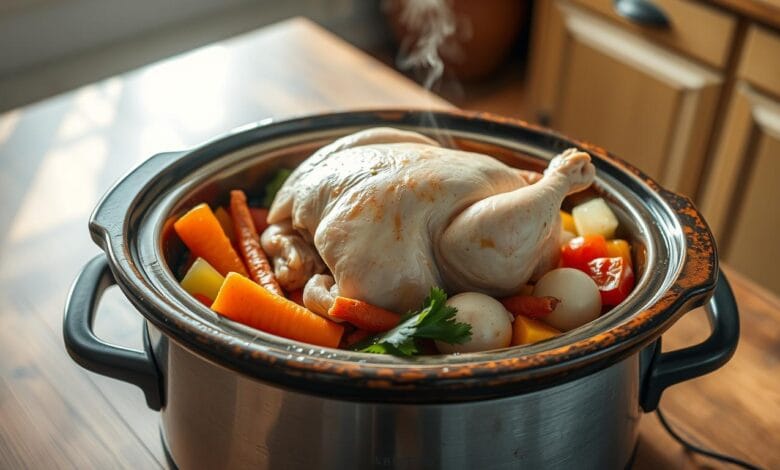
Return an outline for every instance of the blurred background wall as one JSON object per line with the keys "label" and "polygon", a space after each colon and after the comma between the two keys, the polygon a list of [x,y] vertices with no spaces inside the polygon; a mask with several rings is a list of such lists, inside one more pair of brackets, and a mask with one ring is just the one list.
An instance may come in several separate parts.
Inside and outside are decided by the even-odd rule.
{"label": "blurred background wall", "polygon": [[156,60],[293,16],[303,14],[362,48],[372,49],[387,41],[386,24],[381,16],[380,0],[32,0],[1,0],[0,5],[0,111],[35,101],[92,81],[126,71]]}

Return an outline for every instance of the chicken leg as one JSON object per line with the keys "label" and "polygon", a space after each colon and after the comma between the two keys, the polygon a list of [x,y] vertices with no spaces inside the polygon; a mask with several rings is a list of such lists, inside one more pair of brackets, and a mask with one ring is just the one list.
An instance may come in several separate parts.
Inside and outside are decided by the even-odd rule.
{"label": "chicken leg", "polygon": [[570,148],[553,159],[539,182],[509,192],[498,194],[474,203],[456,216],[443,232],[436,249],[440,271],[448,287],[457,292],[475,290],[494,295],[505,295],[515,292],[532,277],[555,267],[559,248],[560,223],[559,210],[565,195],[584,189],[593,182],[595,171],[588,154]]}

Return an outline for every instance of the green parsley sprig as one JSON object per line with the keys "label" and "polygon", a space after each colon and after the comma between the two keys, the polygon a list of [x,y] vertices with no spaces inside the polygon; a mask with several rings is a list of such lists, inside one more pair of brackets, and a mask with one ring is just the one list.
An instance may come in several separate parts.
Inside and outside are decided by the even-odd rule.
{"label": "green parsley sprig", "polygon": [[453,344],[460,344],[469,340],[471,336],[471,325],[456,321],[455,317],[456,309],[445,305],[447,296],[442,289],[433,287],[419,311],[407,313],[396,327],[382,334],[370,338],[360,343],[353,348],[359,351],[380,354],[390,354],[400,356],[411,356],[420,353],[416,339],[431,339]]}

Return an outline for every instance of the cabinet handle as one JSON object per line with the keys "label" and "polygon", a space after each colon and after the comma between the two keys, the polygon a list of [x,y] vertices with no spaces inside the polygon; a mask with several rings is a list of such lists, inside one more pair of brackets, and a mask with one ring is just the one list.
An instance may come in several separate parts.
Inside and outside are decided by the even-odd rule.
{"label": "cabinet handle", "polygon": [[613,5],[614,9],[618,15],[638,25],[659,28],[669,28],[670,22],[666,14],[657,6],[650,1],[646,0],[614,0]]}

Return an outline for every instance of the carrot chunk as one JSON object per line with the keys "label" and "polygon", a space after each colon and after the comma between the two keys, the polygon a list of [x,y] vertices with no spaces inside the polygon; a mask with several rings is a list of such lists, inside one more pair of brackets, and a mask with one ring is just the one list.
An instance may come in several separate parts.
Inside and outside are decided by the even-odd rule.
{"label": "carrot chunk", "polygon": [[561,300],[554,297],[547,296],[543,297],[538,297],[527,295],[518,295],[516,296],[508,297],[500,300],[506,309],[514,316],[521,315],[530,318],[540,319],[546,316],[552,312]]}
{"label": "carrot chunk", "polygon": [[223,276],[232,271],[247,276],[247,271],[215,215],[207,204],[203,203],[196,206],[179,218],[174,224],[175,231],[194,256],[203,258]]}
{"label": "carrot chunk", "polygon": [[279,295],[274,294],[247,278],[235,273],[229,273],[211,307],[215,311],[233,320],[263,331],[287,338],[321,346],[336,348],[339,344],[344,331],[344,327],[320,316]]}
{"label": "carrot chunk", "polygon": [[276,279],[267,257],[260,244],[259,237],[254,225],[244,192],[240,190],[231,190],[230,210],[234,225],[236,237],[243,259],[248,267],[251,278],[257,283],[277,295],[285,296]]}
{"label": "carrot chunk", "polygon": [[513,335],[511,345],[515,346],[534,343],[560,335],[560,331],[540,321],[518,315],[515,319],[513,326]]}
{"label": "carrot chunk", "polygon": [[235,231],[233,227],[233,223],[230,214],[226,211],[224,207],[220,206],[214,210],[214,214],[217,219],[222,227],[225,233],[233,244],[236,242],[235,237]]}
{"label": "carrot chunk", "polygon": [[332,317],[347,321],[362,330],[374,333],[387,331],[395,327],[400,322],[400,316],[392,312],[359,300],[337,296],[332,307],[328,310],[328,315]]}

